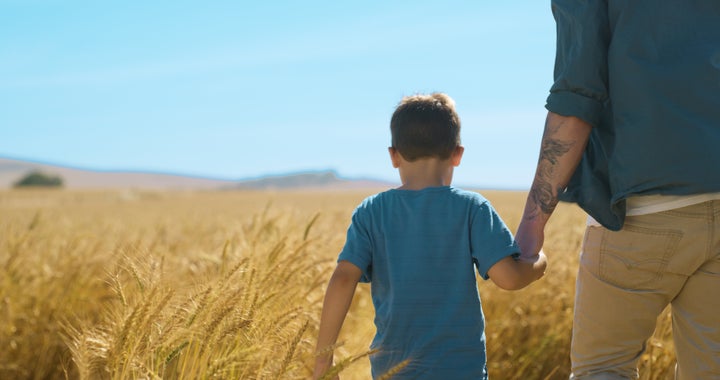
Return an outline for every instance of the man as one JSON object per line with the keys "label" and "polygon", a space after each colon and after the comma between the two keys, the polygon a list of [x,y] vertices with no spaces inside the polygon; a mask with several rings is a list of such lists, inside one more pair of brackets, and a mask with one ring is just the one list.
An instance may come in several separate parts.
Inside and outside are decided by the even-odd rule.
{"label": "man", "polygon": [[536,173],[516,237],[524,255],[531,255],[542,248],[545,226],[559,199],[575,202],[590,214],[577,279],[572,348],[572,379],[615,379],[638,378],[637,362],[656,325],[656,318],[669,303],[672,307],[673,331],[677,357],[676,379],[720,379],[720,244],[720,2],[715,0],[554,0],[551,5],[557,25],[557,47],[554,82],[547,101],[548,114]]}

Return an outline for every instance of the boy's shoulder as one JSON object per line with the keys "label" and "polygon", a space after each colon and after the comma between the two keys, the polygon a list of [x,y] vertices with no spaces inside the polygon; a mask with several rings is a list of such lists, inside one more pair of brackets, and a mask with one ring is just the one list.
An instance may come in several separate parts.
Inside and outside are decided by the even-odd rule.
{"label": "boy's shoulder", "polygon": [[385,191],[379,192],[368,196],[362,200],[358,206],[359,207],[366,207],[371,205],[376,202],[383,197],[383,194],[387,193],[392,190],[387,190]]}
{"label": "boy's shoulder", "polygon": [[395,198],[410,197],[408,198],[416,197],[422,194],[432,194],[438,197],[442,197],[457,200],[463,202],[473,203],[479,205],[490,203],[483,195],[478,192],[451,186],[436,188],[428,188],[416,191],[408,191],[393,189],[386,190],[366,197],[359,205],[358,208],[368,208],[381,207],[386,201],[390,201]]}
{"label": "boy's shoulder", "polygon": [[451,187],[453,193],[460,197],[480,203],[490,203],[482,194],[478,192],[455,187]]}

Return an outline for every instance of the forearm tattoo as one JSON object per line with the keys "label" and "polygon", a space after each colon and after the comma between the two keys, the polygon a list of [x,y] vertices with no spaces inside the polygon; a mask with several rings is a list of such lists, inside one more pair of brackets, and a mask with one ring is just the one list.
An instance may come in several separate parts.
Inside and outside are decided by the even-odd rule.
{"label": "forearm tattoo", "polygon": [[574,144],[573,140],[569,142],[553,138],[552,135],[558,130],[559,126],[552,127],[548,126],[546,129],[546,134],[543,138],[536,176],[534,183],[530,191],[530,197],[539,209],[527,216],[532,220],[538,215],[538,211],[548,215],[553,212],[558,202],[558,194],[564,188],[558,184],[555,189],[552,182],[558,182],[554,177],[555,170],[561,157],[571,150]]}

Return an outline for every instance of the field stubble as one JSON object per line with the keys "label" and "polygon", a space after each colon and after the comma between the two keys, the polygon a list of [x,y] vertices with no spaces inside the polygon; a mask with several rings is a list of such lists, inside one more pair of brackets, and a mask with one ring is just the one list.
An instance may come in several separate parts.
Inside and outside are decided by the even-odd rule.
{"label": "field stubble", "polygon": [[[370,192],[166,192],[106,191],[89,192],[28,190],[0,192],[0,356],[0,378],[39,379],[71,378],[92,379],[169,379],[182,378],[305,379],[310,375],[322,298],[354,207]],[[507,292],[481,280],[480,292],[487,321],[488,366],[492,379],[564,379],[569,375],[569,354],[575,273],[584,227],[584,214],[574,206],[561,204],[547,229],[545,250],[551,263],[544,279],[518,292]],[[336,361],[346,367],[340,372],[343,379],[369,379],[368,346],[374,333],[372,304],[368,284],[359,286],[337,347]],[[665,379],[672,373],[674,362],[668,312],[664,313],[641,361],[642,379]],[[525,197],[523,192],[483,191],[513,231],[517,228]]]}

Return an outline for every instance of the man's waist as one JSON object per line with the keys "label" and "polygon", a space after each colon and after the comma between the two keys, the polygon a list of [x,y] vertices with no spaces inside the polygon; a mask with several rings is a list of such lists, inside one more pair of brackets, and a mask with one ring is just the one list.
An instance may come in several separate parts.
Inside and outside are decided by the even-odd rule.
{"label": "man's waist", "polygon": [[[681,208],[708,201],[720,199],[720,192],[688,195],[665,195],[659,194],[631,196],[626,199],[626,216],[632,216],[643,215],[666,211]],[[600,226],[600,223],[588,215],[587,226]]]}

